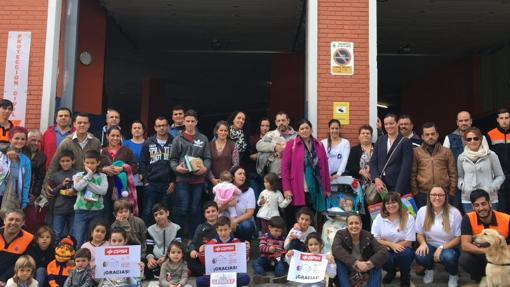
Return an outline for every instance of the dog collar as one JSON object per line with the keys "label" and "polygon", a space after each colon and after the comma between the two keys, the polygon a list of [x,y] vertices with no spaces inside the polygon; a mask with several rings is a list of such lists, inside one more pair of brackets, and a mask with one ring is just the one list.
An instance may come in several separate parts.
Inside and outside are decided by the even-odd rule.
{"label": "dog collar", "polygon": [[488,261],[487,262],[494,265],[503,266],[510,266],[510,263],[499,264]]}

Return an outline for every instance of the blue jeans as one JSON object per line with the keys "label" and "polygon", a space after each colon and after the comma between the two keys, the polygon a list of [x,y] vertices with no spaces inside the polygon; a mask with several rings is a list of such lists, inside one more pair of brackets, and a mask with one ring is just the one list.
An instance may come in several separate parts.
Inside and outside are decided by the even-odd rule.
{"label": "blue jeans", "polygon": [[[339,282],[339,286],[344,287],[348,287],[350,286],[349,282],[350,272],[351,272],[349,268],[341,261],[340,260],[336,260],[337,268],[337,274]],[[368,282],[363,286],[370,287],[379,287],[381,284],[381,268],[373,268],[367,273],[369,273],[369,277]]]}
{"label": "blue jeans", "polygon": [[[457,248],[449,248],[445,249],[441,252],[440,258],[440,262],[445,268],[447,272],[451,275],[458,275],[458,264],[460,253]],[[433,256],[437,248],[427,244],[429,250],[428,254],[424,256],[416,255],[416,263],[424,267],[428,270],[434,269],[434,260]]]}
{"label": "blue jeans", "polygon": [[236,237],[242,241],[248,241],[252,239],[255,234],[255,225],[254,220],[250,218],[239,223],[234,233]]}
{"label": "blue jeans", "polygon": [[[237,286],[245,286],[249,285],[250,279],[249,275],[245,273],[237,273]],[[197,287],[206,287],[210,286],[210,277],[209,275],[205,275],[203,276],[197,277],[196,282]]]}
{"label": "blue jeans", "polygon": [[[473,211],[473,207],[471,203],[462,203],[462,205],[464,212],[465,213]],[[493,211],[494,210],[498,210],[498,203],[491,203]]]}
{"label": "blue jeans", "polygon": [[408,247],[401,252],[397,253],[392,251],[388,251],[389,257],[385,264],[384,264],[382,268],[389,273],[395,273],[397,266],[402,275],[407,275],[410,273],[411,265],[415,257],[415,253],[412,248]]}
{"label": "blue jeans", "polygon": [[36,269],[35,275],[35,279],[36,279],[38,283],[38,287],[42,287],[45,286],[46,278],[47,274],[46,272],[46,268],[44,267],[40,267]]}
{"label": "blue jeans", "polygon": [[160,203],[168,207],[165,201],[165,198],[169,183],[150,183],[144,187],[143,192],[143,205],[142,218],[147,226],[153,225],[154,221],[152,210],[153,206],[157,203]]}
{"label": "blue jeans", "polygon": [[253,261],[253,268],[255,272],[255,274],[260,275],[265,275],[266,270],[267,271],[274,271],[275,276],[278,277],[285,275],[286,275],[286,263],[282,260],[269,259],[265,257],[260,257]]}
{"label": "blue jeans", "polygon": [[202,196],[204,192],[204,183],[192,184],[184,182],[177,182],[176,185],[174,195],[173,221],[177,224],[181,226],[181,228],[188,227],[188,238],[193,238],[195,230],[202,218],[201,203]]}
{"label": "blue jeans", "polygon": [[93,221],[101,217],[102,213],[102,210],[94,211],[76,210],[75,212],[72,233],[76,241],[76,246],[80,246],[86,241],[90,226]]}
{"label": "blue jeans", "polygon": [[74,218],[74,213],[69,213],[71,214],[54,214],[53,217],[53,228],[55,235],[55,239],[58,240],[65,235],[71,232],[73,224]]}

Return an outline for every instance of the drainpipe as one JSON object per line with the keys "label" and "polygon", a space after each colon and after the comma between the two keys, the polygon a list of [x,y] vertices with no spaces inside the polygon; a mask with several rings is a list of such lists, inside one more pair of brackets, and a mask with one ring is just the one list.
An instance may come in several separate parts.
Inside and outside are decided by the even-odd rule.
{"label": "drainpipe", "polygon": [[79,0],[66,0],[66,11],[64,23],[64,40],[63,61],[63,76],[61,106],[71,108],[73,111],[74,105],[74,93],[75,85],[76,63],[76,57],[78,37],[79,15]]}

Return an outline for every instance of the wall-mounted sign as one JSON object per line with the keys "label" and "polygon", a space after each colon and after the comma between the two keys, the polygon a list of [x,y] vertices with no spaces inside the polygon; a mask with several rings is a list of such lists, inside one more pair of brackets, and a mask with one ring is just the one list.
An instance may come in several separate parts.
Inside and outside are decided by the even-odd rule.
{"label": "wall-mounted sign", "polygon": [[354,46],[353,42],[331,42],[331,75],[354,75]]}
{"label": "wall-mounted sign", "polygon": [[4,94],[3,98],[8,99],[13,102],[14,109],[10,119],[16,125],[24,126],[25,122],[26,106],[28,90],[28,73],[31,37],[31,32],[10,31],[8,35],[7,51],[6,60],[4,88]]}
{"label": "wall-mounted sign", "polygon": [[338,119],[341,123],[342,125],[346,125],[350,124],[350,102],[333,102],[333,117],[334,119]]}

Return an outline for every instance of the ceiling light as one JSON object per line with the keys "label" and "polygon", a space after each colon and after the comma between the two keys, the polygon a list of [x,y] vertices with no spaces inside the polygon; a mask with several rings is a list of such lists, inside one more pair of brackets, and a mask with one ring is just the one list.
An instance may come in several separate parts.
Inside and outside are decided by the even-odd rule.
{"label": "ceiling light", "polygon": [[388,109],[388,106],[386,105],[381,104],[377,104],[377,107],[381,108]]}

